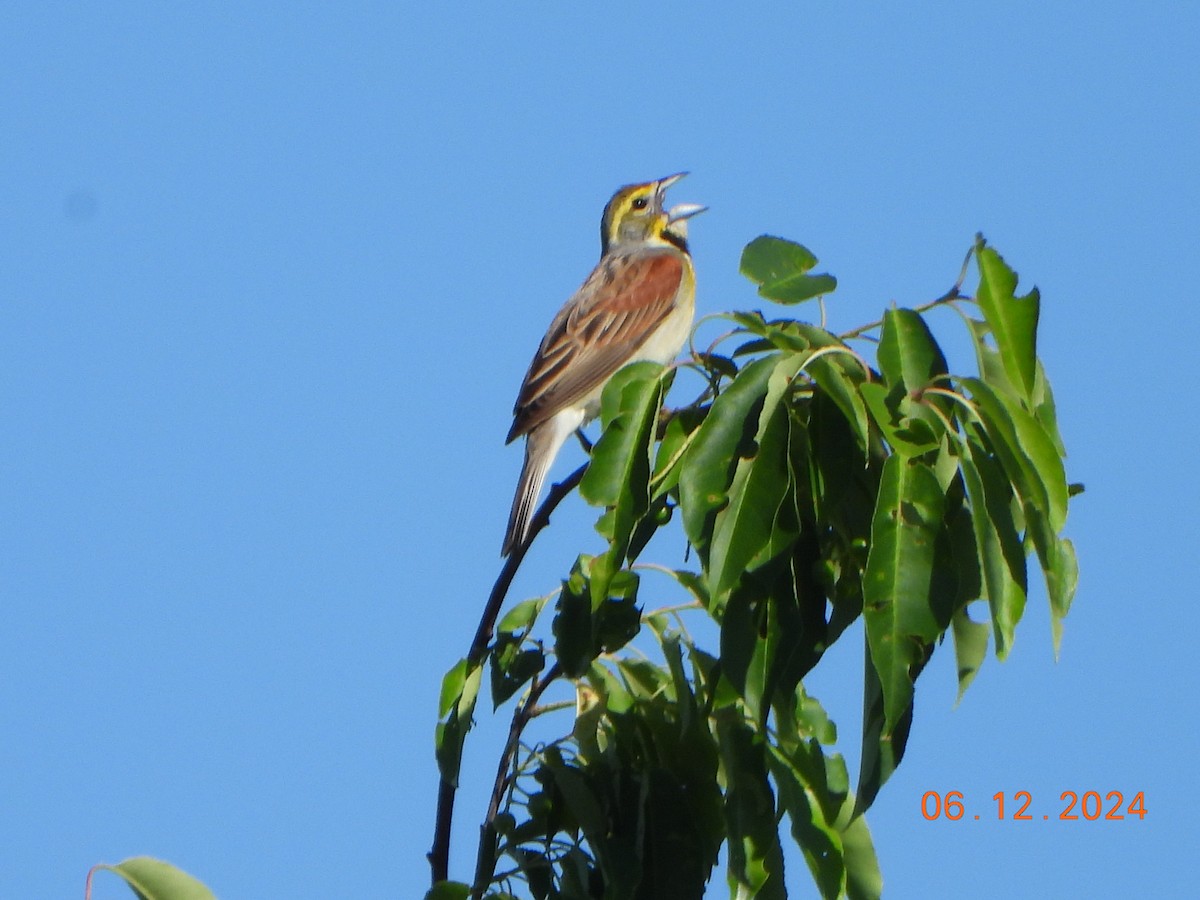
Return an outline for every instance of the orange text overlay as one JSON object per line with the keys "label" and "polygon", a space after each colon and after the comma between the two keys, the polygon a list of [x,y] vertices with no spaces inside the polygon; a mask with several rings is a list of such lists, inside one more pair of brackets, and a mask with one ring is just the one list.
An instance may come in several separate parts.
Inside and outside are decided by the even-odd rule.
{"label": "orange text overlay", "polygon": [[1144,791],[1139,791],[1128,799],[1125,793],[1115,790],[1106,792],[1092,791],[1079,792],[1069,790],[1061,792],[1058,801],[1051,803],[1051,809],[1039,809],[1029,791],[1017,791],[1012,793],[998,792],[987,801],[970,808],[961,791],[940,792],[927,790],[921,797],[921,815],[928,821],[945,819],[950,821],[986,819],[1020,821],[1048,820],[1071,821],[1112,821],[1130,819],[1143,820],[1147,814]]}

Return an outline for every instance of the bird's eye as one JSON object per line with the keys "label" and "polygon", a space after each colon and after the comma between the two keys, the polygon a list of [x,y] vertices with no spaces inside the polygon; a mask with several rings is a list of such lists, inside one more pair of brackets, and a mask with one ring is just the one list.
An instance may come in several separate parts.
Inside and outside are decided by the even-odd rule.
{"label": "bird's eye", "polygon": [[643,210],[648,206],[649,200],[645,197],[637,197],[632,201],[631,205],[634,210]]}

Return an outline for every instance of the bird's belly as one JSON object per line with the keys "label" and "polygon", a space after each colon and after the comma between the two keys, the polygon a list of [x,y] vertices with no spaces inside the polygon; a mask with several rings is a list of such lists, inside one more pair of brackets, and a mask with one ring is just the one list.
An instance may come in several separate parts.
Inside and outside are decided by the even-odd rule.
{"label": "bird's belly", "polygon": [[693,304],[681,304],[639,348],[630,361],[653,361],[665,365],[674,361],[685,344],[692,326],[693,314]]}

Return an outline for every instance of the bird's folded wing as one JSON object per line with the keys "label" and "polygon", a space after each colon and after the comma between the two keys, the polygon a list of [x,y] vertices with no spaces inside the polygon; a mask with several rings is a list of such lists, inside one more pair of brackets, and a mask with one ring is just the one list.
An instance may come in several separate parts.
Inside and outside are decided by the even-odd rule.
{"label": "bird's folded wing", "polygon": [[605,258],[553,321],[531,365],[518,396],[509,441],[529,432],[562,410],[583,400],[627,362],[672,312],[683,274],[683,262],[677,253],[667,250]]}

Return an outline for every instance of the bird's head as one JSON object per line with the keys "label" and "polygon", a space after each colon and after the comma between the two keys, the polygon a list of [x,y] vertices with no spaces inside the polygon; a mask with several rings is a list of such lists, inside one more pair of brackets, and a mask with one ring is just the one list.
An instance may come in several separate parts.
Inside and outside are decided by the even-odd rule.
{"label": "bird's head", "polygon": [[619,245],[632,242],[670,243],[686,252],[687,220],[708,208],[695,204],[679,204],[669,209],[664,208],[665,191],[688,173],[680,173],[654,181],[624,186],[615,193],[606,206],[602,217],[601,228],[602,254]]}

